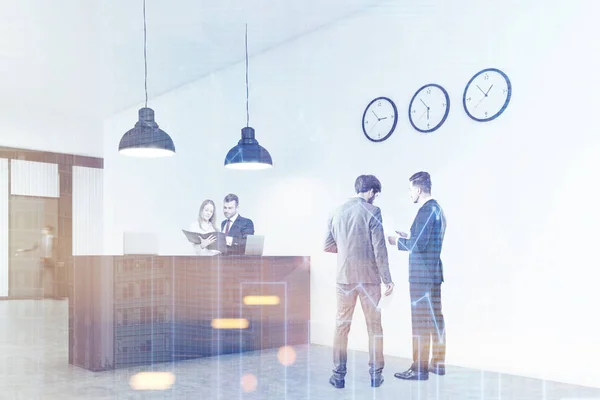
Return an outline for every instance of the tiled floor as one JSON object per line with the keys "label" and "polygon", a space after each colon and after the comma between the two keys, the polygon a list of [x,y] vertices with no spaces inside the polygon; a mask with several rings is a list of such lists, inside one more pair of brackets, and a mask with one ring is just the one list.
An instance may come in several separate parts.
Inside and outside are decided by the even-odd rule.
{"label": "tiled floor", "polygon": [[[277,350],[266,351],[164,364],[99,373],[90,372],[67,364],[67,301],[45,300],[20,300],[16,301],[0,301],[0,399],[193,399],[416,399],[455,399],[459,400],[478,399],[600,399],[600,390],[449,366],[445,377],[432,376],[425,382],[404,382],[394,378],[392,373],[406,369],[409,360],[386,356],[385,382],[381,388],[370,389],[367,369],[367,353],[350,351],[349,370],[345,389],[336,390],[327,383],[331,365],[331,348],[316,345],[295,347],[296,361],[286,369],[278,360]],[[130,386],[130,377],[141,371],[171,372],[176,378],[170,389],[162,391],[135,391]],[[251,389],[255,381],[256,389],[245,393],[241,376]]]}

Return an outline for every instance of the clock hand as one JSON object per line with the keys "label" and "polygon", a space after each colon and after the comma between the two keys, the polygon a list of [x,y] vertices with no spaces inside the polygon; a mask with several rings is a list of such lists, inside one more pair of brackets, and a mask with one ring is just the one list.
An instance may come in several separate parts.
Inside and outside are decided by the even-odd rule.
{"label": "clock hand", "polygon": [[474,108],[478,108],[476,107],[486,98],[484,95],[484,97],[480,99],[478,103],[476,104]]}
{"label": "clock hand", "polygon": [[370,133],[379,121],[378,119],[377,123],[376,121],[374,125],[373,123],[373,125],[369,131],[369,133]]}
{"label": "clock hand", "polygon": [[482,90],[477,84],[476,87],[485,95],[483,96],[487,96],[487,93]]}
{"label": "clock hand", "polygon": [[373,110],[371,110],[374,115],[375,115],[379,122],[380,119]]}
{"label": "clock hand", "polygon": [[485,94],[486,98],[488,94],[493,86],[493,83]]}
{"label": "clock hand", "polygon": [[423,117],[422,116],[426,113],[427,113],[427,118],[429,121],[429,113],[430,107],[428,106],[427,105],[422,99],[419,99],[423,104],[426,108],[426,110],[421,116],[419,119]]}

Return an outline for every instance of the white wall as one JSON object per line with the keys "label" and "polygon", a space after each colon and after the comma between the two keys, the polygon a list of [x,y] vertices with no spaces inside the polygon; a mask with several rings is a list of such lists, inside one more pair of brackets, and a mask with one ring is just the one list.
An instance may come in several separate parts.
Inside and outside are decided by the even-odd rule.
{"label": "white wall", "polygon": [[[300,39],[250,60],[251,120],[259,141],[273,154],[274,169],[260,172],[228,171],[221,166],[227,150],[236,144],[244,121],[244,72],[241,64],[151,101],[159,124],[175,139],[177,157],[160,160],[134,160],[117,156],[118,140],[137,120],[137,108],[106,120],[104,142],[105,170],[105,248],[108,253],[120,253],[123,230],[144,230],[158,233],[162,254],[192,254],[180,230],[194,220],[202,199],[213,198],[219,207],[224,194],[235,191],[241,198],[241,214],[253,218],[258,233],[267,235],[265,253],[311,255],[312,343],[332,345],[335,308],[335,258],[320,251],[328,211],[351,194],[356,175],[374,172],[384,184],[379,200],[386,230],[408,229],[416,210],[407,199],[407,178],[422,169],[432,173],[434,192],[448,215],[448,229],[443,255],[445,267],[444,304],[448,334],[448,363],[599,387],[600,373],[595,366],[600,351],[595,292],[599,276],[594,249],[599,216],[594,210],[600,144],[594,110],[599,106],[600,62],[596,44],[600,29],[594,17],[600,10],[597,2],[456,0],[426,0],[383,6]],[[504,115],[491,123],[475,123],[462,110],[462,92],[471,75],[488,66],[503,69],[513,81],[513,98]],[[391,272],[398,287],[390,305],[384,310],[385,354],[410,357],[410,314],[407,277],[407,254],[390,250]],[[451,112],[444,126],[429,136],[413,131],[406,117],[409,100],[421,85],[432,82],[442,84],[451,95]],[[363,136],[360,125],[363,109],[372,98],[385,94],[396,102],[401,116],[396,132],[385,143],[373,144]],[[358,307],[349,346],[366,351],[368,337]]]}
{"label": "white wall", "polygon": [[3,107],[4,112],[0,115],[0,146],[60,153],[102,157],[103,144],[102,139],[102,120],[97,117],[86,116],[74,111],[70,113],[54,111],[48,105],[37,106],[11,102],[6,98],[0,96],[0,103]]}

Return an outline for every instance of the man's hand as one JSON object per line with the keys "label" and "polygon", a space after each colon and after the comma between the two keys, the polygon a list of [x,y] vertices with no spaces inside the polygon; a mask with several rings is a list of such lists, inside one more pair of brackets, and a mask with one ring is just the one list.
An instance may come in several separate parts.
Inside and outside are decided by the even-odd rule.
{"label": "man's hand", "polygon": [[398,238],[395,236],[388,236],[388,241],[390,245],[396,246],[397,244]]}
{"label": "man's hand", "polygon": [[398,237],[406,239],[408,238],[408,234],[404,232],[398,231],[394,231],[400,236]]}
{"label": "man's hand", "polygon": [[389,296],[393,291],[394,287],[395,286],[393,282],[388,283],[390,284],[385,284],[386,290],[384,294],[385,296]]}

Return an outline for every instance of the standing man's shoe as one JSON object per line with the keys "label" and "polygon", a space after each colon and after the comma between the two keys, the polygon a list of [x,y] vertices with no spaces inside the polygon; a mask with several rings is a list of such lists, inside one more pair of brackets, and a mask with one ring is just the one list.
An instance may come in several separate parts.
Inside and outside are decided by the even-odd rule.
{"label": "standing man's shoe", "polygon": [[346,387],[345,386],[345,380],[343,379],[338,379],[333,376],[331,376],[329,380],[329,383],[333,386],[338,389]]}
{"label": "standing man's shoe", "polygon": [[371,379],[371,387],[375,387],[374,388],[381,386],[384,381],[384,379],[382,375],[377,375],[379,376],[372,376]]}
{"label": "standing man's shoe", "polygon": [[429,376],[428,372],[424,370],[418,370],[414,369],[411,367],[406,371],[394,374],[395,377],[400,379],[407,380],[428,380]]}
{"label": "standing man's shoe", "polygon": [[443,363],[432,363],[434,362],[430,363],[428,370],[430,372],[441,376],[445,375],[445,364]]}

